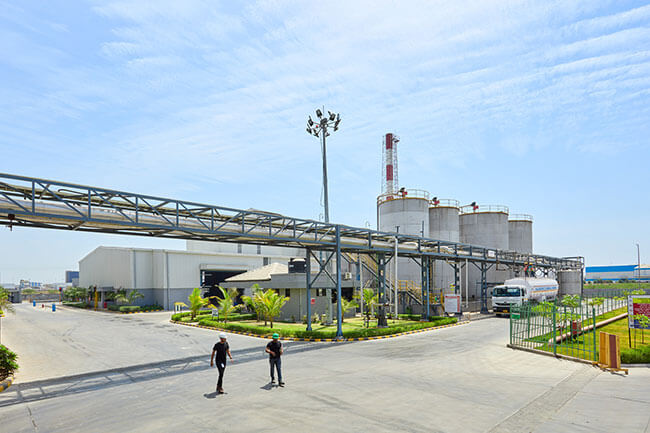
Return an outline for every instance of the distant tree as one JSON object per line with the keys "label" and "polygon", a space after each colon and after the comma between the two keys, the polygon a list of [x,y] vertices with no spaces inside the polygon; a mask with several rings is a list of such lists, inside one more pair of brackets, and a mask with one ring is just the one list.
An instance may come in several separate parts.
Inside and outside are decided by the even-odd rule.
{"label": "distant tree", "polygon": [[4,287],[0,286],[0,314],[2,314],[6,311],[7,312],[16,313],[12,304],[9,300],[9,293]]}

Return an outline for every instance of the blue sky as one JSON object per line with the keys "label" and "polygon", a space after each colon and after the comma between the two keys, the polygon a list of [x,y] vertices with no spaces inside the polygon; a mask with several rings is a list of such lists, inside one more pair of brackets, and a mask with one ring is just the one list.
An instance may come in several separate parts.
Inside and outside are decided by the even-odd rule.
{"label": "blue sky", "polygon": [[[401,186],[428,189],[432,195],[483,204],[505,204],[515,213],[534,214],[534,251],[557,256],[584,255],[590,265],[635,262],[638,241],[646,262],[650,261],[649,201],[650,171],[650,5],[640,1],[362,1],[332,2],[276,1],[240,2],[158,0],[154,2],[112,1],[0,1],[0,171],[236,207],[264,209],[317,220],[320,213],[321,173],[318,141],[305,133],[305,117],[321,104],[342,114],[341,129],[328,141],[331,221],[354,225],[374,224],[376,195],[380,192],[382,134],[393,131],[400,136],[399,171]],[[100,244],[183,249],[183,242],[50,231],[0,229],[0,281],[24,279],[61,281],[64,269],[76,269],[78,260]]]}

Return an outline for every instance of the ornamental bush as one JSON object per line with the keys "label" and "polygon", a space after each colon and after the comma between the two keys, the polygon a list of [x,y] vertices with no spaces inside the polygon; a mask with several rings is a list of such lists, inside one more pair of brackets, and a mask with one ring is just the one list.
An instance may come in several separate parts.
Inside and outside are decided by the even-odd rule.
{"label": "ornamental bush", "polygon": [[0,344],[0,380],[3,380],[14,373],[19,367],[16,361],[17,355],[6,347]]}
{"label": "ornamental bush", "polygon": [[138,306],[120,306],[119,309],[119,311],[123,313],[134,312],[140,311],[140,307]]}

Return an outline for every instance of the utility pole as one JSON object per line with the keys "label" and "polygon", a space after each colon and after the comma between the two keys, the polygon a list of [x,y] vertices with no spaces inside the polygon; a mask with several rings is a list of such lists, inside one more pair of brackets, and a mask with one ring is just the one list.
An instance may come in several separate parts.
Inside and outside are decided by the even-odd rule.
{"label": "utility pole", "polygon": [[637,249],[637,259],[638,263],[637,278],[637,289],[640,290],[641,286],[640,279],[641,281],[641,271],[640,252],[640,248],[639,243],[636,243]]}

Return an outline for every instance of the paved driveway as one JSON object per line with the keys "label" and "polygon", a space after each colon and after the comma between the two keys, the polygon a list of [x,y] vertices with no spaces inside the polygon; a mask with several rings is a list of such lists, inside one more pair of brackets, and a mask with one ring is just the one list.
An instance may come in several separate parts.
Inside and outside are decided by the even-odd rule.
{"label": "paved driveway", "polygon": [[216,370],[209,368],[209,354],[216,332],[168,324],[169,313],[161,313],[119,316],[67,309],[50,313],[22,305],[15,316],[3,320],[3,341],[21,355],[22,370],[16,384],[0,395],[0,417],[3,431],[141,431],[145,432],[212,431],[294,431],[459,432],[510,431],[569,432],[592,431],[650,432],[650,369],[634,369],[628,377],[612,375],[584,365],[507,349],[508,320],[491,318],[466,325],[392,339],[340,344],[312,343],[289,343],[283,361],[286,388],[268,386],[268,363],[263,353],[264,340],[234,335],[229,338],[235,360],[226,370],[225,395],[215,395]]}

